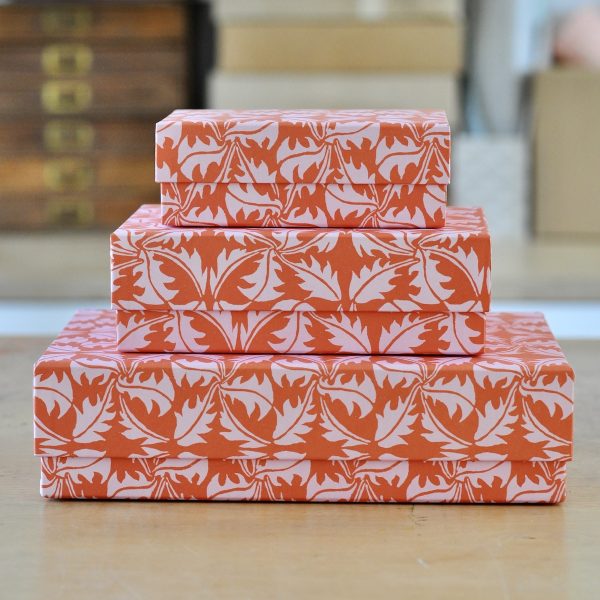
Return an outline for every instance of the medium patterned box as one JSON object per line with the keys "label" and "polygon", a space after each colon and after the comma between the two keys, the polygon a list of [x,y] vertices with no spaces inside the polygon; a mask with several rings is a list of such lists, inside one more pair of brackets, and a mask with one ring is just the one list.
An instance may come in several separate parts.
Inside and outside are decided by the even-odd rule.
{"label": "medium patterned box", "polygon": [[381,227],[392,228],[439,227],[444,224],[447,191],[450,175],[450,129],[444,112],[404,110],[372,111],[342,111],[305,110],[291,111],[259,110],[234,111],[177,110],[156,125],[156,181],[160,183],[164,223],[176,226],[206,226]]}
{"label": "medium patterned box", "polygon": [[485,220],[480,209],[449,209],[446,227],[439,229],[394,230],[173,228],[161,224],[159,206],[143,206],[111,236],[112,304],[119,312],[119,348],[124,351],[347,353],[472,354],[482,351],[484,340],[484,313],[489,310],[490,241]]}
{"label": "medium patterned box", "polygon": [[122,498],[369,501],[387,502],[558,502],[564,498],[565,463],[572,458],[573,372],[540,314],[489,314],[486,351],[477,357],[317,356],[152,354],[120,354],[116,349],[114,312],[108,311],[81,311],[35,364],[34,376],[34,424],[35,452],[42,460],[41,492],[45,496],[59,498]]}

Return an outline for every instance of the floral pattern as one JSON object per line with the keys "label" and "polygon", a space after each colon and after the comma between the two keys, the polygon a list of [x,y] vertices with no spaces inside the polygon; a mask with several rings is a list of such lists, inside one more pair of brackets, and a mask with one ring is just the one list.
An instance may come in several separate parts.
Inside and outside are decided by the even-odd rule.
{"label": "floral pattern", "polygon": [[198,182],[194,183],[161,183],[162,220],[164,224],[178,227],[201,226],[286,227],[436,228],[442,227],[445,222],[447,192],[446,185],[430,184],[398,184],[374,185],[289,183],[285,184],[271,184],[217,183]]}
{"label": "floral pattern", "polygon": [[213,311],[280,310],[284,311],[485,312],[489,310],[490,292],[490,238],[481,209],[448,208],[446,226],[440,229],[387,230],[375,229],[317,229],[170,228],[161,223],[159,206],[149,205],[141,208],[111,236],[112,301],[115,308],[127,310],[200,310]]}
{"label": "floral pattern", "polygon": [[488,461],[404,461],[388,460],[318,461],[300,460],[207,460],[183,458],[178,459],[58,458],[44,457],[42,461],[41,480],[41,495],[50,498],[82,499],[87,498],[112,499],[185,500],[381,502],[441,503],[557,503],[565,498],[565,461],[534,462]]}
{"label": "floral pattern", "polygon": [[286,111],[266,110],[229,111],[219,110],[177,110],[156,125],[156,182],[267,183],[382,184],[387,183],[428,184],[448,184],[450,175],[450,129],[444,112],[404,110],[371,111],[357,110],[334,111],[312,110]]}
{"label": "floral pattern", "polygon": [[316,312],[248,311],[242,312],[220,311],[127,311],[117,310],[117,348],[123,352],[172,352],[261,354],[265,353],[334,354],[367,354],[472,355],[483,351],[485,328],[485,313],[438,313]]}
{"label": "floral pattern", "polygon": [[573,372],[540,314],[488,314],[485,352],[474,357],[279,355],[121,354],[116,350],[115,315],[112,311],[81,311],[39,360],[34,371],[34,435],[37,456],[204,459],[351,460],[552,461],[569,460],[572,454]]}

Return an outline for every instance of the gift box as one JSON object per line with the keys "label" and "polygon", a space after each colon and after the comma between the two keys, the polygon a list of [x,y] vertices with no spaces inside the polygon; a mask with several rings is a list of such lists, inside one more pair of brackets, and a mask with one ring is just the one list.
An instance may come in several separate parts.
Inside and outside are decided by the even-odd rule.
{"label": "gift box", "polygon": [[42,494],[49,497],[213,499],[450,502],[559,502],[564,496],[565,463],[572,457],[573,372],[540,314],[489,314],[485,352],[475,357],[406,357],[402,356],[123,354],[116,350],[115,313],[110,311],[80,311],[37,363],[34,370],[34,423],[35,453],[42,458]]}
{"label": "gift box", "polygon": [[477,354],[484,344],[484,314],[489,308],[490,248],[486,225],[481,211],[474,209],[452,209],[446,227],[432,230],[254,229],[175,229],[162,224],[157,206],[144,206],[111,236],[113,306],[118,310],[118,346],[121,351],[172,352]]}
{"label": "gift box", "polygon": [[407,354],[430,355],[472,355],[483,351],[485,332],[485,314],[476,312],[407,312],[375,312],[229,311],[119,311],[117,313],[117,348],[123,352],[171,352],[264,354],[271,353],[330,354]]}
{"label": "gift box", "polygon": [[450,175],[450,130],[445,112],[400,110],[377,111],[311,110],[282,111],[268,110],[221,111],[211,110],[195,111],[177,110],[156,125],[156,181],[160,183],[166,224],[197,226],[201,225],[270,226],[275,225],[349,227],[359,226],[414,227],[438,227],[443,224],[446,189]]}

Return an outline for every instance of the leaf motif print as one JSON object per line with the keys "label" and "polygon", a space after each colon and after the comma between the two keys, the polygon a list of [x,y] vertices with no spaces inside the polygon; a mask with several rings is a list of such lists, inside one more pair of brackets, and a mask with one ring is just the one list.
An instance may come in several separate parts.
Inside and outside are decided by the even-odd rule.
{"label": "leaf motif print", "polygon": [[159,450],[159,445],[169,442],[167,438],[156,431],[154,427],[144,421],[129,405],[123,404],[120,411],[119,418],[119,423],[122,429],[122,434],[126,439],[136,442],[136,449],[129,454],[129,458],[149,458],[164,455],[164,451]]}
{"label": "leaf motif print", "polygon": [[478,319],[480,313],[464,313],[454,312],[447,315],[440,323],[440,347],[444,344],[445,353],[457,355],[468,354],[478,354],[484,349],[485,331],[485,327],[481,327],[481,323]]}
{"label": "leaf motif print", "polygon": [[372,267],[364,266],[357,275],[353,273],[349,288],[349,293],[353,303],[356,306],[372,301],[379,300],[384,300],[386,293],[391,292],[394,287],[392,282],[396,277],[395,267],[386,264],[383,260],[379,259],[374,262]]}
{"label": "leaf motif print", "polygon": [[226,399],[232,402],[240,402],[244,407],[249,417],[254,415],[255,411],[258,411],[257,418],[262,418],[270,411],[273,404],[273,388],[270,379],[265,376],[259,379],[257,375],[253,374],[247,377],[240,376],[227,380],[221,392]]}
{"label": "leaf motif print", "polygon": [[310,402],[306,401],[311,397],[308,393],[307,396],[295,405],[289,400],[285,400],[280,413],[276,408],[276,426],[273,432],[273,439],[274,443],[282,446],[291,446],[304,443],[304,437],[311,432],[310,424],[314,422],[316,418],[316,414],[312,412]]}
{"label": "leaf motif print", "polygon": [[187,447],[202,443],[206,441],[205,437],[212,429],[211,425],[216,416],[216,412],[212,410],[213,404],[210,394],[202,397],[196,397],[194,402],[189,398],[183,405],[181,411],[175,413],[176,423],[174,437],[181,446]]}
{"label": "leaf motif print", "polygon": [[[142,208],[113,235],[112,270],[112,299],[114,307],[123,310],[223,310],[240,311],[253,310],[419,312],[482,312],[489,306],[489,238],[483,217],[467,230],[462,224],[463,210],[454,208],[449,213],[449,223],[442,233],[425,230],[358,229],[354,230],[205,228],[176,229],[163,227],[157,207],[146,206]],[[133,257],[123,255],[120,250],[132,237],[140,238]]]}
{"label": "leaf motif print", "polygon": [[430,441],[440,444],[445,451],[445,458],[464,458],[463,451],[468,447],[469,443],[460,428],[453,425],[457,420],[459,424],[474,412],[475,407],[473,399],[475,393],[472,381],[468,378],[463,379],[459,375],[449,378],[431,379],[424,383],[421,390],[424,399],[421,425],[426,432],[423,436]]}
{"label": "leaf motif print", "polygon": [[184,382],[191,386],[205,386],[212,382],[218,381],[222,375],[221,371],[211,358],[205,358],[201,356],[194,356],[193,358],[179,357],[172,357],[171,361],[172,367],[173,379],[180,388]]}
{"label": "leaf motif print", "polygon": [[456,463],[451,462],[441,463],[442,467],[441,471],[437,476],[417,478],[413,479],[407,489],[407,498],[412,502],[481,502],[487,488],[493,488],[496,482],[502,487],[506,487],[510,478],[511,470],[511,463],[507,461],[497,462],[469,462],[465,461]]}
{"label": "leaf motif print", "polygon": [[284,293],[279,290],[284,283],[277,273],[281,270],[277,255],[271,251],[267,251],[258,259],[254,272],[243,277],[243,281],[246,285],[244,291],[249,303],[256,302],[266,302],[278,300]]}
{"label": "leaf motif print", "polygon": [[197,488],[208,476],[208,461],[197,460],[168,458],[159,460],[148,460],[138,459],[133,468],[125,469],[121,473],[115,469],[112,473],[106,487],[106,497],[112,499],[151,499],[190,500],[201,499]]}
{"label": "leaf motif print", "polygon": [[472,381],[466,377],[462,378],[458,375],[451,378],[443,378],[428,381],[422,388],[422,393],[427,400],[433,403],[442,403],[451,418],[458,415],[461,420],[465,419],[474,409],[475,388]]}
{"label": "leaf motif print", "polygon": [[193,181],[253,183],[295,182],[360,183],[364,184],[389,182],[406,183],[448,183],[450,130],[443,112],[401,111],[211,111],[175,111],[157,125],[156,150],[156,180],[160,182]]}
{"label": "leaf motif print", "polygon": [[110,431],[115,413],[113,405],[109,398],[105,399],[99,398],[93,403],[90,398],[86,398],[83,402],[81,408],[75,406],[76,419],[75,426],[73,430],[73,438],[80,443],[92,443],[105,440],[103,434]]}
{"label": "leaf motif print", "polygon": [[427,319],[416,319],[411,323],[392,322],[387,328],[382,329],[380,340],[380,352],[384,354],[401,353],[405,348],[416,349],[424,343],[427,332],[427,328],[428,322],[439,320],[439,316],[434,313]]}
{"label": "leaf motif print", "polygon": [[171,408],[174,395],[174,391],[173,384],[167,376],[159,373],[136,373],[131,375],[127,378],[119,381],[117,388],[126,398],[139,401],[145,406],[147,412],[150,413],[157,407],[159,417],[163,415]]}
{"label": "leaf motif print", "polygon": [[[35,453],[40,456],[151,458],[178,456],[184,458],[349,460],[370,458],[397,460],[557,461],[571,459],[573,436],[573,373],[541,316],[487,315],[492,342],[483,354],[470,357],[352,355],[138,354],[121,354],[115,349],[115,314],[109,311],[91,311],[77,317],[53,342],[35,368],[34,381],[41,390],[34,390]],[[68,403],[59,407],[52,397],[44,400],[45,387],[61,386],[68,380]]]}
{"label": "leaf motif print", "polygon": [[565,493],[566,462],[562,461],[523,461],[519,462],[475,461],[329,461],[244,459],[240,460],[213,460],[168,458],[148,459],[127,459],[109,458],[87,459],[73,457],[55,458],[43,457],[41,461],[41,492],[43,496],[53,498],[142,499],[167,500],[329,501],[338,502],[420,502],[521,503],[556,503],[563,500]]}
{"label": "leaf motif print", "polygon": [[529,463],[535,465],[536,469],[527,469],[522,466],[513,476],[508,483],[506,491],[506,502],[521,503],[552,503],[559,502],[564,498],[565,492],[566,462],[550,463],[541,461],[536,463]]}
{"label": "leaf motif print", "polygon": [[349,414],[352,414],[357,407],[360,417],[363,417],[372,410],[376,395],[375,388],[371,379],[367,377],[362,377],[355,375],[350,376],[346,375],[339,375],[329,378],[321,378],[317,389],[322,396],[332,403],[341,402]]}
{"label": "leaf motif print", "polygon": [[398,398],[396,403],[389,401],[385,404],[382,413],[377,415],[377,422],[376,441],[378,445],[384,448],[389,448],[407,444],[407,438],[414,430],[414,425],[418,417],[414,400],[414,394],[418,388],[414,388],[413,392],[406,398]]}
{"label": "leaf motif print", "polygon": [[207,497],[212,500],[258,500],[263,498],[274,501],[283,499],[279,491],[282,486],[303,485],[308,477],[310,469],[310,461],[290,461],[262,460],[251,463],[246,461],[240,461],[235,463],[241,467],[232,475],[227,474],[223,477],[213,476],[207,487]]}
{"label": "leaf motif print", "polygon": [[[284,318],[285,326],[277,330],[277,341],[270,344],[269,351],[273,351],[279,353],[308,353],[312,351],[310,344],[315,339],[311,335],[308,330],[311,321],[306,312],[301,312],[297,311],[288,313]],[[280,318],[286,313],[280,312],[267,312],[272,323],[276,318]],[[249,335],[245,340],[244,348],[248,351],[253,351],[252,340]],[[253,336],[258,333],[256,327],[253,331]],[[261,318],[263,323],[265,318],[263,313]]]}
{"label": "leaf motif print", "polygon": [[[65,373],[57,372],[53,371],[50,364],[50,373],[43,372],[34,377],[35,398],[40,400],[45,406],[48,413],[52,413],[56,409],[58,412],[58,417],[62,417],[71,406],[71,400],[73,393],[71,382]],[[42,369],[44,365],[41,362],[36,367]]]}
{"label": "leaf motif print", "polygon": [[475,435],[478,445],[485,447],[501,445],[505,444],[507,439],[512,435],[517,420],[516,407],[513,398],[514,390],[509,390],[506,401],[495,406],[491,403],[487,403],[479,417],[478,426]]}
{"label": "leaf motif print", "polygon": [[331,344],[347,353],[369,353],[370,350],[368,342],[368,336],[367,327],[361,323],[361,319],[347,313],[340,312],[338,316],[334,316],[330,318],[321,318],[314,312],[314,317],[323,324],[330,340]]}
{"label": "leaf motif print", "polygon": [[330,265],[321,265],[315,257],[310,257],[307,262],[294,263],[293,267],[295,274],[299,281],[299,286],[310,294],[310,298],[320,298],[330,301],[339,301],[341,298],[341,290],[337,275]]}
{"label": "leaf motif print", "polygon": [[369,185],[349,184],[279,183],[164,183],[160,184],[162,223],[176,227],[313,227],[423,228],[438,228],[444,226],[447,194],[446,185],[428,184],[373,184]]}
{"label": "leaf motif print", "polygon": [[[565,374],[563,370],[564,364],[547,361],[546,365],[549,372],[542,374],[541,364],[536,369],[529,377],[524,377],[521,386],[521,391],[526,398],[532,402],[541,403],[547,408],[551,417],[563,419],[572,414],[574,390],[574,375],[571,370]],[[538,377],[543,379],[543,388],[539,384]]]}
{"label": "leaf motif print", "polygon": [[303,387],[307,387],[310,381],[319,377],[321,373],[320,368],[319,361],[308,358],[300,357],[289,357],[285,356],[272,365],[270,371],[273,382],[280,387],[287,386],[300,383]]}
{"label": "leaf motif print", "polygon": [[107,480],[111,472],[111,459],[93,458],[46,458],[42,464],[42,475],[40,488],[42,495],[47,497],[81,499],[94,497],[94,495],[86,492],[87,487],[102,486]]}
{"label": "leaf motif print", "polygon": [[409,465],[407,461],[334,461],[330,472],[325,474],[322,478],[316,475],[309,480],[306,491],[308,501],[328,501],[381,502],[386,500],[378,491],[380,482],[385,482],[389,487],[398,489],[404,484],[409,472]]}

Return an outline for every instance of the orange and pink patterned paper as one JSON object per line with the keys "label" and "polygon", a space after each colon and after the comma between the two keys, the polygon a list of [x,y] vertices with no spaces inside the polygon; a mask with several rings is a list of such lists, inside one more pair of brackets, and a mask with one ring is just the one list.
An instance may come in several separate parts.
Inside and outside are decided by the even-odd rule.
{"label": "orange and pink patterned paper", "polygon": [[169,352],[262,354],[266,353],[297,354],[406,354],[429,355],[474,355],[483,351],[485,332],[485,313],[363,312],[239,311],[127,311],[117,310],[117,348],[123,352]]}
{"label": "orange and pink patterned paper", "polygon": [[565,461],[402,461],[392,460],[312,461],[303,459],[293,460],[208,460],[184,458],[134,459],[109,458],[44,457],[41,461],[41,495],[50,498],[79,499],[112,499],[254,501],[365,502],[457,503],[558,503],[564,499],[566,468]]}
{"label": "orange and pink patterned paper", "polygon": [[302,110],[294,111],[260,110],[235,111],[223,110],[177,110],[156,125],[156,182],[372,184],[400,183],[411,184],[448,184],[450,176],[450,130],[445,112],[405,110],[369,111],[361,110]]}
{"label": "orange and pink patterned paper", "polygon": [[490,299],[490,238],[482,211],[474,208],[448,208],[446,226],[439,229],[318,229],[172,228],[161,224],[160,205],[148,205],[142,207],[111,236],[112,303],[114,308],[129,310],[255,311],[441,312],[488,312]]}
{"label": "orange and pink patterned paper", "polygon": [[573,427],[573,372],[540,314],[488,314],[486,351],[475,357],[443,357],[290,355],[121,354],[116,349],[115,313],[95,310],[79,312],[38,361],[34,371],[34,432],[36,456],[53,457],[148,459],[221,459],[347,461],[404,461],[549,462],[571,460]]}
{"label": "orange and pink patterned paper", "polygon": [[325,184],[293,183],[279,184],[217,183],[197,182],[193,183],[164,183],[160,184],[161,194],[162,220],[164,224],[177,227],[202,226],[272,227],[413,228],[436,228],[444,226],[447,197],[447,185],[431,184]]}

